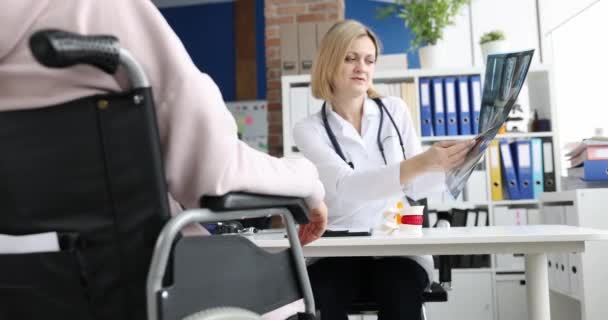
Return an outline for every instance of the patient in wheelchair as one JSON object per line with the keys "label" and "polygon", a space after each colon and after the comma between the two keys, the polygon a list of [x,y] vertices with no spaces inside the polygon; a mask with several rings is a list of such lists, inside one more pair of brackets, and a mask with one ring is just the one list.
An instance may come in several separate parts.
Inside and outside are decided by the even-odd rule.
{"label": "patient in wheelchair", "polygon": [[[300,197],[304,198],[310,211],[310,223],[299,228],[300,241],[305,244],[317,239],[326,228],[327,210],[323,201],[324,190],[314,165],[304,158],[276,158],[252,149],[238,139],[235,121],[226,107],[219,89],[210,77],[197,69],[180,41],[150,0],[61,0],[9,0],[4,2],[0,17],[0,146],[5,154],[0,161],[0,205],[3,217],[0,223],[0,234],[23,235],[62,229],[65,225],[59,220],[69,216],[70,222],[87,230],[96,229],[94,239],[71,238],[67,232],[59,238],[60,245],[70,244],[70,259],[60,258],[65,265],[88,263],[66,286],[89,286],[79,299],[63,301],[54,295],[64,283],[46,283],[42,289],[31,279],[16,280],[16,274],[27,274],[30,265],[43,267],[49,255],[23,255],[17,260],[0,252],[0,297],[11,297],[0,304],[0,319],[54,318],[59,313],[66,319],[145,319],[142,285],[149,257],[123,253],[127,268],[138,270],[138,280],[133,280],[137,297],[132,300],[123,288],[109,284],[95,289],[88,279],[104,272],[102,266],[120,262],[87,257],[116,230],[111,227],[121,216],[106,220],[96,220],[96,203],[120,202],[123,198],[99,199],[84,187],[68,195],[67,185],[76,181],[57,177],[68,169],[54,166],[68,166],[81,174],[113,170],[86,160],[99,158],[94,149],[74,149],[70,157],[54,157],[53,143],[81,143],[90,128],[91,137],[106,129],[102,117],[90,123],[97,123],[101,129],[62,117],[66,114],[78,114],[85,118],[95,113],[79,110],[91,100],[100,111],[121,98],[120,93],[130,89],[124,69],[110,75],[88,65],[56,69],[44,67],[35,60],[29,47],[32,34],[41,29],[59,29],[85,35],[113,35],[141,66],[147,76],[152,90],[166,187],[172,214],[179,212],[181,208],[198,208],[201,195],[220,195],[233,191]],[[68,301],[78,301],[107,308],[86,307],[76,313]],[[146,185],[129,175],[134,171],[125,169],[124,178],[136,185]],[[119,194],[126,197],[136,194],[135,189],[126,189]],[[50,127],[63,132],[55,137],[45,132]],[[121,153],[119,161],[127,161],[130,153],[128,149]],[[154,239],[156,230],[142,232],[147,239]],[[112,94],[108,99],[95,100],[98,95]],[[24,130],[25,123],[40,131]],[[103,187],[85,185],[91,189],[103,191]],[[137,203],[144,203],[151,198],[143,198]],[[129,139],[128,134],[116,139]]]}

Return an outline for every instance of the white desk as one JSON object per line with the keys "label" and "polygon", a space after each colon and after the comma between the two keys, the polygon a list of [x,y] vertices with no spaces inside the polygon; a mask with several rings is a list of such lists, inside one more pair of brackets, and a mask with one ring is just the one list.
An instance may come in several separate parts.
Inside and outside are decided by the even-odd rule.
{"label": "white desk", "polygon": [[[560,225],[532,225],[530,226],[456,228],[446,229],[436,228],[423,230],[423,236],[413,236],[403,235],[391,236],[375,234],[370,237],[355,237],[323,238],[304,247],[304,256],[309,257],[364,256],[395,256],[428,254],[437,255],[506,253],[525,253],[528,308],[528,313],[531,320],[550,320],[547,253],[560,252],[584,252],[586,241],[608,240],[608,231]],[[272,239],[272,235],[255,236],[253,241],[259,246],[271,251],[283,249],[288,246],[287,239]]]}

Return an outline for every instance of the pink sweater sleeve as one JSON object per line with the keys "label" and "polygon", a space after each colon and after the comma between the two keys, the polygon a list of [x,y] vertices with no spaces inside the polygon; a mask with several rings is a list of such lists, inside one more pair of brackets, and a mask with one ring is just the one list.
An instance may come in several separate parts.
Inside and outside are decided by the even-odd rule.
{"label": "pink sweater sleeve", "polygon": [[[155,7],[147,0],[117,1],[121,3],[132,2],[132,16],[142,16],[145,21],[134,21],[124,17],[129,23],[128,41],[123,44],[128,45],[138,59],[142,60],[152,83],[158,112],[165,168],[170,192],[175,199],[186,207],[197,207],[200,195],[218,195],[231,191],[245,191],[259,193],[306,197],[309,207],[317,207],[323,198],[324,191],[314,165],[304,158],[275,158],[251,148],[237,139],[237,127],[234,119],[226,107],[218,87],[209,76],[199,71],[191,60],[182,44]],[[209,50],[213,50],[213,44],[209,43]]]}
{"label": "pink sweater sleeve", "polygon": [[302,158],[278,159],[253,149],[237,139],[237,129],[234,119],[225,106],[218,88],[206,74],[193,72],[181,80],[165,100],[158,102],[159,109],[164,110],[163,123],[165,127],[164,133],[165,163],[170,190],[176,199],[187,207],[197,206],[198,197],[203,194],[219,195],[234,190],[248,191],[266,194],[276,194],[307,197],[309,206],[317,207],[324,194],[316,169],[310,162]]}

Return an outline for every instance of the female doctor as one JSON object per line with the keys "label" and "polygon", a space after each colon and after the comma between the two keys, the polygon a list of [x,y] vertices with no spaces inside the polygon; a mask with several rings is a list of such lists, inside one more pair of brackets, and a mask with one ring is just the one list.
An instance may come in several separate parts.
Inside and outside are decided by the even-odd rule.
{"label": "female doctor", "polygon": [[[380,48],[379,41],[373,32],[360,23],[352,20],[335,23],[323,39],[313,66],[311,81],[313,96],[325,101],[321,111],[301,121],[294,129],[294,138],[301,152],[316,165],[326,191],[325,199],[329,215],[328,228],[375,228],[381,223],[383,210],[408,196],[416,199],[444,187],[444,172],[463,163],[466,154],[473,144],[471,140],[456,142],[438,142],[423,153],[407,107],[400,98],[380,96],[372,86],[375,64]],[[379,319],[420,319],[422,294],[432,279],[433,262],[430,256],[379,258],[371,257],[339,257],[322,259],[310,265],[308,269],[316,301],[323,319],[347,319],[346,309],[362,290],[369,290],[379,306]]]}

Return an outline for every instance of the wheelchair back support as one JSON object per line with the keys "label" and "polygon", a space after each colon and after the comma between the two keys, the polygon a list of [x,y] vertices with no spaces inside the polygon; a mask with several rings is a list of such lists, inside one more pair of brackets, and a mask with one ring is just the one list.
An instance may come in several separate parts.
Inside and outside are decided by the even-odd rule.
{"label": "wheelchair back support", "polygon": [[0,319],[145,319],[145,281],[156,238],[163,224],[169,217],[166,186],[164,182],[151,91],[145,88],[122,94],[93,96],[53,106],[28,110],[0,112],[0,213],[0,234],[23,235],[53,231],[59,234],[61,250],[57,252],[0,255]]}

